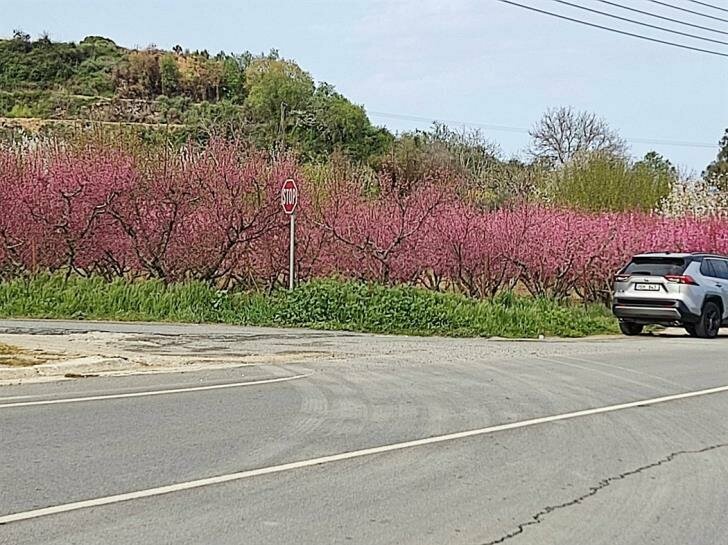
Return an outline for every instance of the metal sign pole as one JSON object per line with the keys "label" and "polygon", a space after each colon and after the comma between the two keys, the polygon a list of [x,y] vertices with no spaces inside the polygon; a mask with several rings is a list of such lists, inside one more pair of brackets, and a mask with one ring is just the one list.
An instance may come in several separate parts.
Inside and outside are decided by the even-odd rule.
{"label": "metal sign pole", "polygon": [[290,244],[289,267],[289,290],[293,291],[294,287],[294,266],[295,244],[295,212],[290,214]]}
{"label": "metal sign pole", "polygon": [[294,290],[295,281],[295,212],[298,201],[298,189],[294,180],[290,178],[284,181],[281,190],[281,204],[284,212],[290,216],[289,277],[289,290]]}

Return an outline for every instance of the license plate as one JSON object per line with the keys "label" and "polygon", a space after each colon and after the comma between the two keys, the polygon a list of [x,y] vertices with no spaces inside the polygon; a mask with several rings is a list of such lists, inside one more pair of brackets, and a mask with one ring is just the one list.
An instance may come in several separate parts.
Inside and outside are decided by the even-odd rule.
{"label": "license plate", "polygon": [[642,283],[638,283],[636,284],[635,285],[635,290],[640,291],[659,291],[660,289],[660,285],[658,284]]}

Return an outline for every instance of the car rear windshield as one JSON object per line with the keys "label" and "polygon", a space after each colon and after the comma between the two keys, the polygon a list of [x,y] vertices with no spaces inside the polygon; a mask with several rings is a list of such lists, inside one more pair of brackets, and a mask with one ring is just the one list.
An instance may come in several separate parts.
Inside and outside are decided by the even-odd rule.
{"label": "car rear windshield", "polygon": [[638,275],[661,276],[672,275],[681,275],[684,271],[687,265],[686,260],[682,258],[662,257],[634,257],[623,271],[624,274]]}

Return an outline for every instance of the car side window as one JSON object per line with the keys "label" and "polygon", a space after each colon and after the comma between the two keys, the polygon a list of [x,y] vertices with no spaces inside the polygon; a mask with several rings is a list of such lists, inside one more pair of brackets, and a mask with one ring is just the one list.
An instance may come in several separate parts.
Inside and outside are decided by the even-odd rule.
{"label": "car side window", "polygon": [[713,267],[715,269],[717,276],[722,279],[728,279],[728,261],[722,260],[714,260]]}
{"label": "car side window", "polygon": [[700,269],[700,273],[704,276],[711,277],[717,277],[713,265],[713,260],[707,259],[703,259]]}

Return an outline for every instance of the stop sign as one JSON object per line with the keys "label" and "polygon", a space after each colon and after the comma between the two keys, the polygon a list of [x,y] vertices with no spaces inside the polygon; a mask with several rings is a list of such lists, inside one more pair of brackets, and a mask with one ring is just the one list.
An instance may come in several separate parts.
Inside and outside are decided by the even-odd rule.
{"label": "stop sign", "polygon": [[292,179],[287,179],[283,184],[281,190],[281,204],[285,213],[290,215],[294,212],[298,201],[298,190],[295,181]]}

